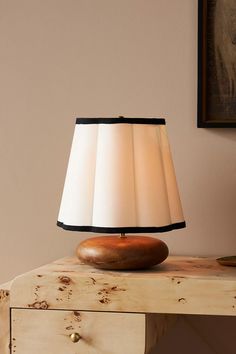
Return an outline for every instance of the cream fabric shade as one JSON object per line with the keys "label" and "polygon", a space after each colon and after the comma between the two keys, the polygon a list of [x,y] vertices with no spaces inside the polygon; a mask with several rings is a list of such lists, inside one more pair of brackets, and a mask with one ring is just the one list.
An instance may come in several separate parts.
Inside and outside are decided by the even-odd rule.
{"label": "cream fabric shade", "polygon": [[162,232],[185,227],[184,219],[169,146],[164,119],[152,118],[77,118],[65,183],[57,225],[65,229],[75,231],[84,231],[108,233]]}

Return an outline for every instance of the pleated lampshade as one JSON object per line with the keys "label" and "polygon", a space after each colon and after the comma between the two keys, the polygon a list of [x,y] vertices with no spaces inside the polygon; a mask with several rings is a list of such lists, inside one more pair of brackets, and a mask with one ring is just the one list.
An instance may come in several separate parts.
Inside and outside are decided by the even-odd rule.
{"label": "pleated lampshade", "polygon": [[57,225],[67,230],[106,233],[123,233],[164,232],[185,227],[184,219],[166,130],[165,120],[158,118],[77,118],[61,204]]}

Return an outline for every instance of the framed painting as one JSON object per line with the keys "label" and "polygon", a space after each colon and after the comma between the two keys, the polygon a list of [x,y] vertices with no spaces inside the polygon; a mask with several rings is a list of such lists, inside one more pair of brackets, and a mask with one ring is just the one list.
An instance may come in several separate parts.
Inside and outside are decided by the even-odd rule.
{"label": "framed painting", "polygon": [[198,95],[198,127],[236,127],[236,0],[198,0]]}

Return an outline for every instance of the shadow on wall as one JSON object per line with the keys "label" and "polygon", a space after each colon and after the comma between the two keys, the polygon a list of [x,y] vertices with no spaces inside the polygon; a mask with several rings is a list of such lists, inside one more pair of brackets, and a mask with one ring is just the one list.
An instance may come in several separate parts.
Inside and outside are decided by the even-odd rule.
{"label": "shadow on wall", "polygon": [[236,317],[224,316],[210,316],[188,315],[181,315],[174,327],[169,331],[167,336],[162,338],[156,348],[149,354],[167,354],[171,353],[192,354],[235,354],[235,339]]}
{"label": "shadow on wall", "polygon": [[232,141],[236,141],[236,128],[216,128],[207,128],[208,132],[213,135],[214,134],[222,138],[223,139],[231,140]]}

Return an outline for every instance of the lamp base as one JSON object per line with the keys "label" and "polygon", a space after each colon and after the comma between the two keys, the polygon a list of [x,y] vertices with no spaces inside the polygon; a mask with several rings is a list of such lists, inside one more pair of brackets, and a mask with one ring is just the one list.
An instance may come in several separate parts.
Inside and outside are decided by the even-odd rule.
{"label": "lamp base", "polygon": [[218,258],[215,260],[220,264],[226,266],[231,266],[236,267],[236,256],[228,256],[224,257]]}
{"label": "lamp base", "polygon": [[96,237],[88,239],[80,243],[77,249],[77,256],[83,263],[97,268],[111,270],[125,270],[144,269],[149,268],[164,261],[167,257],[169,253],[167,245],[162,241],[153,237],[141,236],[129,236],[125,237],[111,236],[105,236],[101,237]]}

